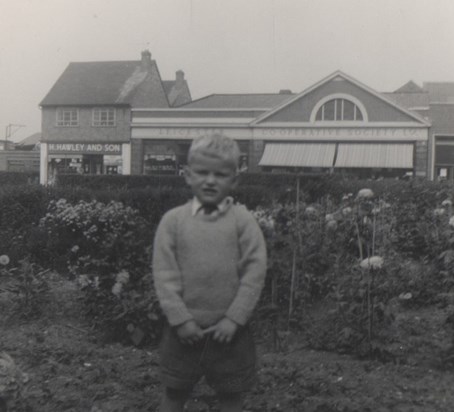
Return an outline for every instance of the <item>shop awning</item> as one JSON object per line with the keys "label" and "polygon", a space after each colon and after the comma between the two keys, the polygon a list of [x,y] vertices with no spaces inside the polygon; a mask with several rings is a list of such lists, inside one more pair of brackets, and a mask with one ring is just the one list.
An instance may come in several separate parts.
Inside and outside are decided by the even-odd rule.
{"label": "shop awning", "polygon": [[262,157],[259,163],[259,166],[271,166],[294,167],[332,167],[335,153],[335,144],[326,143],[320,144],[299,143],[295,144],[288,143],[267,143]]}
{"label": "shop awning", "polygon": [[335,167],[356,168],[392,168],[413,169],[413,144],[360,144],[356,143],[346,144],[340,143],[338,146],[338,152],[336,160]]}

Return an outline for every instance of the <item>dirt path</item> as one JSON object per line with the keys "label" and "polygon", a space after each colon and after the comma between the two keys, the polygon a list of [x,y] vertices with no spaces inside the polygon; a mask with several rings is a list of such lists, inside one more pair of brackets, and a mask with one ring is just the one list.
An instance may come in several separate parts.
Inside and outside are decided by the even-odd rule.
{"label": "dirt path", "polygon": [[[102,345],[96,335],[78,315],[77,306],[67,304],[73,302],[77,292],[70,287],[59,290],[57,302],[40,321],[22,323],[7,321],[0,315],[0,351],[4,351],[13,357],[21,370],[28,375],[28,380],[23,389],[23,412],[136,412],[155,411],[158,403],[159,393],[156,350],[150,349],[137,349],[116,344]],[[358,360],[348,356],[295,348],[287,353],[273,353],[261,348],[259,382],[255,390],[246,398],[246,411],[325,412],[383,412],[387,411],[406,412],[450,412],[454,410],[454,372],[431,369],[423,365],[400,365]],[[189,411],[216,411],[216,401],[211,391],[202,382],[198,387],[188,408]],[[5,309],[5,301],[0,308]]]}

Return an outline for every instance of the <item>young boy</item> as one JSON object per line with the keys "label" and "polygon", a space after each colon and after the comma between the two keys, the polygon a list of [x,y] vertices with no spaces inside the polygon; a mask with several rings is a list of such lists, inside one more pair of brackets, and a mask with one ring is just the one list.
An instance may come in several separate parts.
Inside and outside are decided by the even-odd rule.
{"label": "young boy", "polygon": [[259,299],[266,273],[266,247],[262,233],[254,218],[243,206],[235,205],[229,195],[236,185],[240,152],[235,141],[227,137],[214,135],[199,138],[193,141],[189,151],[185,178],[194,195],[191,201],[166,213],[159,224],[154,241],[153,272],[157,295],[169,325],[164,332],[160,347],[162,381],[165,388],[161,405],[161,412],[179,412],[184,410],[184,406],[195,384],[204,376],[219,398],[221,412],[242,412],[242,393],[250,388],[255,379],[255,346],[247,324],[253,310]]}

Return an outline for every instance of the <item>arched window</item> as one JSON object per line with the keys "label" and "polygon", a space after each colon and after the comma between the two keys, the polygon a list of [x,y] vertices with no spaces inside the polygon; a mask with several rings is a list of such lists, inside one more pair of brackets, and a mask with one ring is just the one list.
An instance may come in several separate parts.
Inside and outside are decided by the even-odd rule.
{"label": "arched window", "polygon": [[315,121],[365,121],[362,111],[357,104],[348,99],[342,98],[333,98],[323,103],[318,109],[315,117]]}

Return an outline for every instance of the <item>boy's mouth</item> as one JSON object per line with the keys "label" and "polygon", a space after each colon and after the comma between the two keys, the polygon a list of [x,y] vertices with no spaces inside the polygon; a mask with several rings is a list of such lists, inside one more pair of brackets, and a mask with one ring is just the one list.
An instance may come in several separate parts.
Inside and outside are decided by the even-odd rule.
{"label": "boy's mouth", "polygon": [[202,192],[205,194],[215,194],[218,192],[214,189],[210,188],[206,188],[202,189]]}

